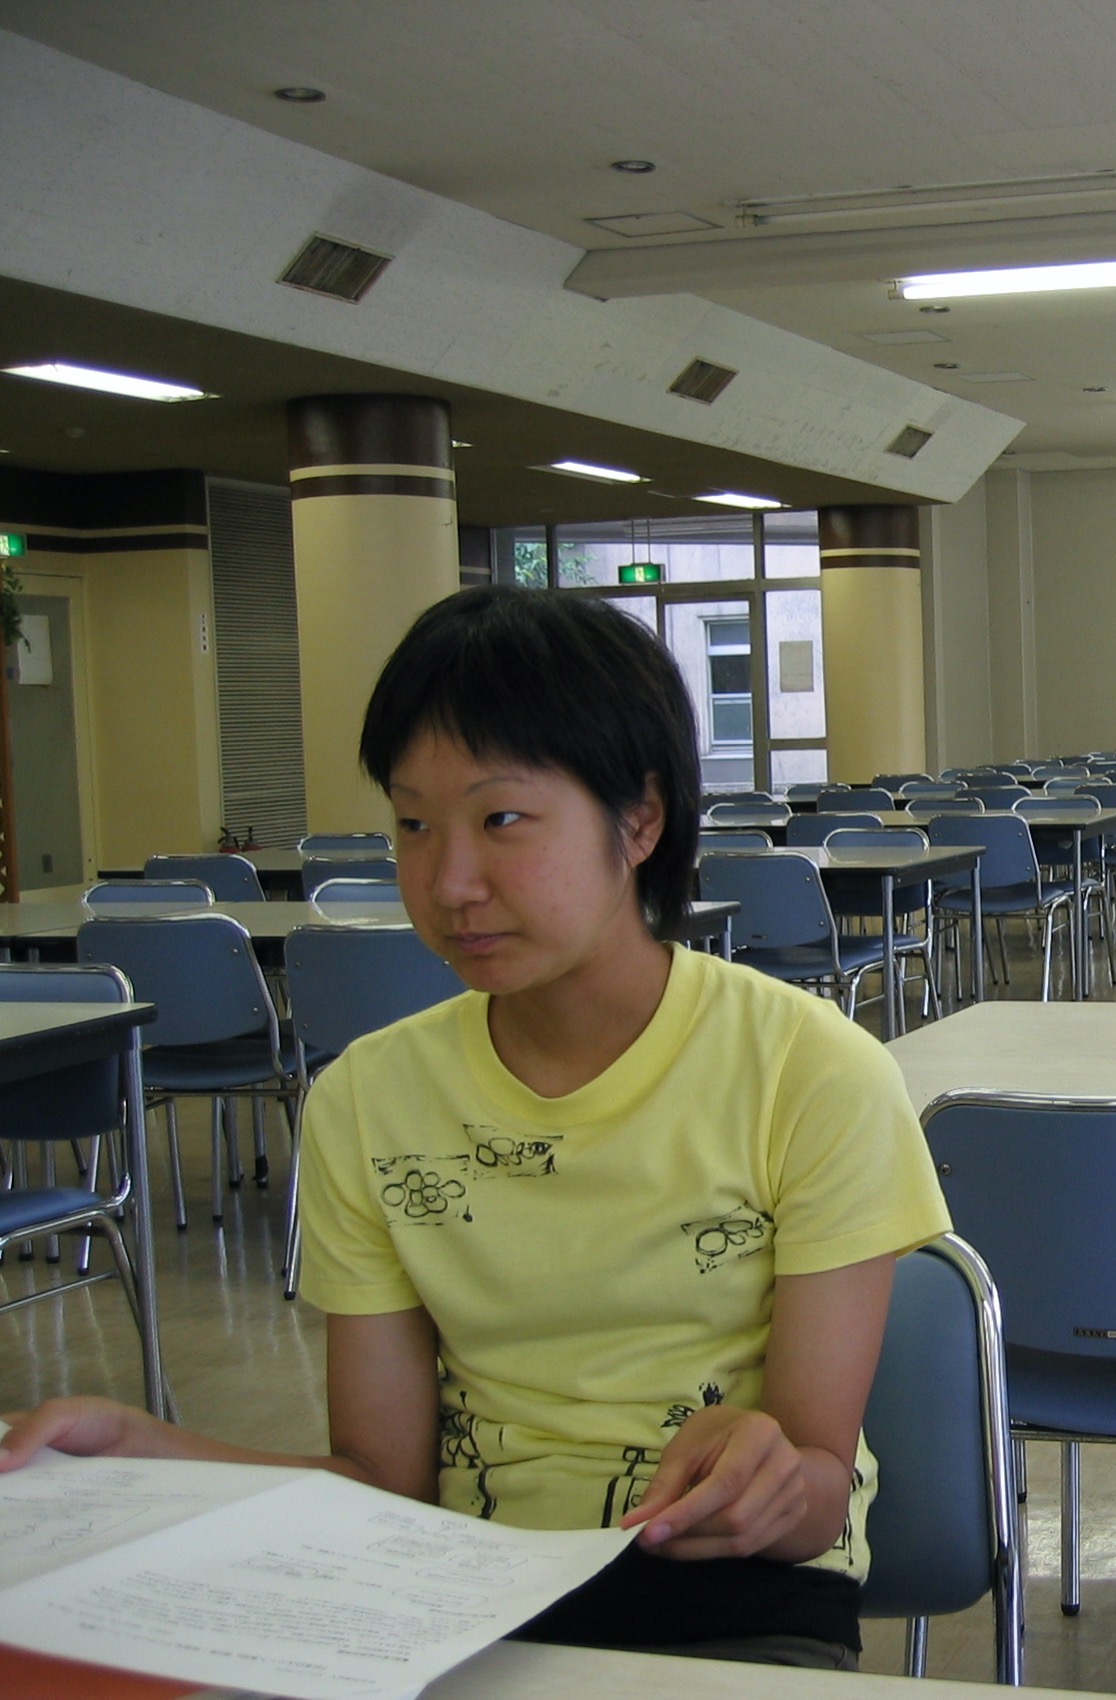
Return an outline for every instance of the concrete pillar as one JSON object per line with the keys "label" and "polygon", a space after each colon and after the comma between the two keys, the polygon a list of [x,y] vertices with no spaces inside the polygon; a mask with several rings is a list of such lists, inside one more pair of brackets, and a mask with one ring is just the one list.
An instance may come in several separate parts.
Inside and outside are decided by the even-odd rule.
{"label": "concrete pillar", "polygon": [[880,506],[821,509],[819,515],[827,733],[830,778],[847,782],[867,782],[878,772],[923,770],[926,754],[918,511],[912,506]]}
{"label": "concrete pillar", "polygon": [[387,657],[420,611],[456,590],[460,584],[449,406],[436,398],[360,394],[299,398],[288,405],[294,553],[297,592],[308,827],[318,831],[361,830],[384,823],[384,809],[358,770],[357,751],[363,715],[373,683]]}

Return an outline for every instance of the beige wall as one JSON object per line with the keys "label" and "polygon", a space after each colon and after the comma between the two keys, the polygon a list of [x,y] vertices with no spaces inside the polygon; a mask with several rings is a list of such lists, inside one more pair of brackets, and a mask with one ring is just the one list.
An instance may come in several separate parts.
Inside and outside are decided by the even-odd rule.
{"label": "beige wall", "polygon": [[455,503],[440,498],[363,495],[299,499],[292,504],[296,571],[308,828],[312,831],[354,831],[390,825],[390,809],[358,768],[358,743],[367,700],[383,663],[420,611],[459,588]]}
{"label": "beige wall", "polygon": [[[83,761],[93,801],[92,821],[82,823],[93,841],[86,849],[96,867],[128,866],[157,851],[194,851],[215,848],[220,826],[220,787],[209,558],[204,548],[90,554],[34,552],[36,576],[65,575],[82,583],[90,747]],[[202,653],[201,622],[204,613],[210,632],[209,652]]]}
{"label": "beige wall", "polygon": [[982,480],[959,504],[922,509],[921,526],[924,656],[926,699],[927,761],[931,770],[985,761],[993,756],[991,681],[989,667],[989,617],[986,563],[986,493]]}

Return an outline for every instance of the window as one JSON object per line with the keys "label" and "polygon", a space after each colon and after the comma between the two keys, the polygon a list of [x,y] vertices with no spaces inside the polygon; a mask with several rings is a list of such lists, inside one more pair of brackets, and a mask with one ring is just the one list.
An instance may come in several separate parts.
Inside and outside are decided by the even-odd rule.
{"label": "window", "polygon": [[753,735],[752,690],[752,659],[749,621],[745,619],[711,619],[706,621],[706,633],[712,742],[713,746],[751,744]]}

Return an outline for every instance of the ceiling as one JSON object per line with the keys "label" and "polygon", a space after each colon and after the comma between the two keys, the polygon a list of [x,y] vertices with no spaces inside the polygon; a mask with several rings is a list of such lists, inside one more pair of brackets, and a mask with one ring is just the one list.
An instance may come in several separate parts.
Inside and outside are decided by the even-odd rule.
{"label": "ceiling", "polygon": [[[161,90],[589,250],[583,287],[597,293],[644,294],[669,284],[1026,422],[1005,464],[1040,468],[1116,464],[1116,291],[954,303],[946,314],[889,298],[888,283],[904,269],[934,269],[937,254],[964,265],[1116,255],[1116,9],[1111,0],[672,0],[255,0],[0,0],[0,25]],[[414,387],[400,373],[21,284],[0,282],[0,365],[53,343],[74,358],[143,364],[150,350],[220,393],[221,401],[154,409],[0,379],[0,444],[23,464],[71,469],[181,463],[272,482],[285,478],[284,398],[318,391]],[[450,385],[456,434],[473,443],[457,460],[462,519],[479,523],[626,516],[631,495],[531,471],[525,463],[567,453],[623,463],[623,446],[642,434],[653,486],[639,490],[639,512],[701,512],[678,491],[754,480],[791,503],[880,498],[878,492]],[[272,91],[293,84],[321,88],[327,99],[311,106],[281,103]],[[617,159],[648,159],[657,169],[637,176],[610,169]]]}

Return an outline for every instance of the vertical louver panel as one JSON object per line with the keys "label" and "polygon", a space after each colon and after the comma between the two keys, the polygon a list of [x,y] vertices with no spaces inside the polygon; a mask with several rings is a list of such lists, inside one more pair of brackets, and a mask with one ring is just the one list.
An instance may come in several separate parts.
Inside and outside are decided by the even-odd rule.
{"label": "vertical louver panel", "polygon": [[296,602],[289,495],[285,489],[213,480],[208,485],[215,624],[224,823],[241,843],[251,829],[261,847],[292,846],[306,830],[306,821]]}

